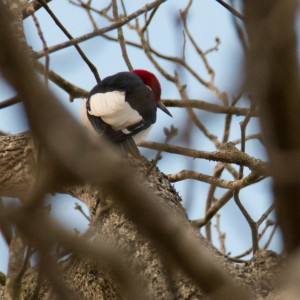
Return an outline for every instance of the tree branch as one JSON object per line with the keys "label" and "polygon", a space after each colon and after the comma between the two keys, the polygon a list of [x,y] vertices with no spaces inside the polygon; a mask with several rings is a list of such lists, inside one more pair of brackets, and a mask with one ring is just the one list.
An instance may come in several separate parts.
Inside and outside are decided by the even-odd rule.
{"label": "tree branch", "polygon": [[260,175],[268,176],[269,172],[269,167],[267,162],[254,158],[243,152],[234,147],[229,146],[228,149],[223,149],[220,151],[211,152],[205,151],[196,150],[168,144],[164,144],[150,141],[145,141],[140,144],[141,147],[143,147],[155,150],[161,150],[165,152],[173,153],[190,157],[194,158],[198,158],[216,161],[219,161],[225,163],[233,163],[239,165],[243,165]]}

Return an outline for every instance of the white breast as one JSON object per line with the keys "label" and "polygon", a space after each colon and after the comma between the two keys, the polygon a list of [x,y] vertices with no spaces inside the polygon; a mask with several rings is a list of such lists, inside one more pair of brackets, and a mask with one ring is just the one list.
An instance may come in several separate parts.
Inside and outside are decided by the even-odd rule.
{"label": "white breast", "polygon": [[142,118],[137,111],[132,108],[125,100],[125,92],[117,91],[113,91],[111,92],[94,94],[90,99],[90,110],[88,113],[94,116],[101,117],[104,122],[112,126],[116,130],[120,130],[129,126],[137,123],[142,120]]}

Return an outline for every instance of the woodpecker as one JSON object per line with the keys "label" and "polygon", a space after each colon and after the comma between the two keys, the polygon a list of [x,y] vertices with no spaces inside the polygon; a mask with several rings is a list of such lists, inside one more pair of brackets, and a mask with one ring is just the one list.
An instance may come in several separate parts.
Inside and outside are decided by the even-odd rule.
{"label": "woodpecker", "polygon": [[139,152],[136,144],[138,144],[145,138],[151,127],[156,121],[157,108],[159,108],[167,114],[172,117],[172,116],[161,100],[161,87],[157,77],[152,73],[143,69],[138,69],[131,72],[121,72],[105,78],[90,91],[86,103],[86,115],[93,129],[100,135],[104,135],[115,144],[118,144],[124,152],[133,154],[135,156],[139,156]]}

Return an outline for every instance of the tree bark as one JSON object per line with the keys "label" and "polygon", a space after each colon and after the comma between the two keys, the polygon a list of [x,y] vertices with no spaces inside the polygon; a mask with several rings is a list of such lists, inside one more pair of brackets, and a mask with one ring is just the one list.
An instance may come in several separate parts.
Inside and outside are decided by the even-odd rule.
{"label": "tree bark", "polygon": [[[92,219],[92,232],[89,238],[94,243],[109,243],[125,260],[132,272],[137,276],[139,284],[150,299],[205,299],[205,295],[197,285],[178,266],[168,259],[168,253],[163,253],[129,218],[122,207],[103,191],[88,185],[67,187],[59,192],[68,193],[78,198],[88,205]],[[223,256],[202,237],[197,230],[193,229],[182,206],[180,197],[165,175],[155,168],[148,174],[150,163],[145,159],[138,160],[130,159],[130,163],[139,174],[145,178],[144,182],[145,186],[151,188],[157,196],[162,205],[166,205],[170,211],[185,218],[182,226],[190,229],[190,234],[197,236],[199,247],[205,247],[231,276],[241,285],[247,288],[255,298],[267,296],[274,287],[273,275],[278,265],[279,259],[276,254],[269,251],[259,251],[249,265],[233,263]],[[128,299],[108,268],[101,269],[97,268],[92,260],[83,259],[74,255],[61,261],[58,268],[68,288],[80,299]],[[14,196],[27,192],[32,183],[34,171],[34,159],[36,151],[28,133],[23,133],[18,135],[0,136],[0,159],[1,163],[0,174],[8,174],[0,183],[0,192],[2,196],[7,194]],[[34,267],[27,270],[23,278],[21,288],[21,299],[31,299],[35,297],[42,300],[58,292],[45,279],[40,283],[38,268]],[[0,289],[0,299],[5,299],[5,286]],[[12,161],[18,161],[18,169],[15,163],[10,170]],[[120,278],[128,275],[120,270]],[[19,188],[17,194],[13,193],[17,184]]]}

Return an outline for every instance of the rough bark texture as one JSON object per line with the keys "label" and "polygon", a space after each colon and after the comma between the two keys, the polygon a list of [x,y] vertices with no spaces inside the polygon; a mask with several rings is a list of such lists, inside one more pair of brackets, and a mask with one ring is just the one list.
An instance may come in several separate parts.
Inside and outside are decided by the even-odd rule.
{"label": "rough bark texture", "polygon": [[33,168],[34,157],[33,146],[32,141],[28,133],[11,136],[1,136],[0,151],[0,180],[1,184],[0,189],[0,196],[6,196],[15,197],[22,196],[27,189],[28,189],[28,185],[32,182],[33,178]]}
{"label": "rough bark texture", "polygon": [[[134,270],[151,299],[201,299],[206,298],[198,287],[181,271],[164,256],[163,257],[153,244],[126,216],[118,204],[102,191],[89,186],[67,187],[65,191],[80,199],[88,205],[92,217],[98,221],[93,224],[95,231],[93,237],[93,241],[109,241],[114,244],[116,249],[126,256],[130,266]],[[137,172],[146,178],[145,185],[150,186],[159,197],[160,201],[178,214],[185,216],[186,223],[181,225],[190,227],[191,234],[198,235],[200,245],[205,246],[224,267],[237,281],[250,290],[253,298],[266,297],[276,284],[273,277],[279,262],[277,255],[269,251],[260,251],[249,264],[235,264],[225,258],[191,227],[185,211],[181,205],[181,200],[176,191],[164,175],[156,167],[147,175],[150,164],[146,159],[138,160],[130,160]],[[29,133],[9,136],[0,136],[0,175],[0,195],[12,194],[12,190],[18,185],[18,194],[26,192],[31,183],[33,171],[35,151]],[[99,270],[90,262],[76,258],[71,256],[59,264],[67,284],[77,294],[79,299],[125,299],[121,289],[115,283],[108,270]],[[36,269],[32,268],[27,271],[22,282],[21,299],[31,299],[36,291],[38,280],[38,274]],[[38,292],[37,299],[47,299],[53,292],[45,281]],[[0,292],[0,299],[5,299],[5,287],[1,287]]]}

